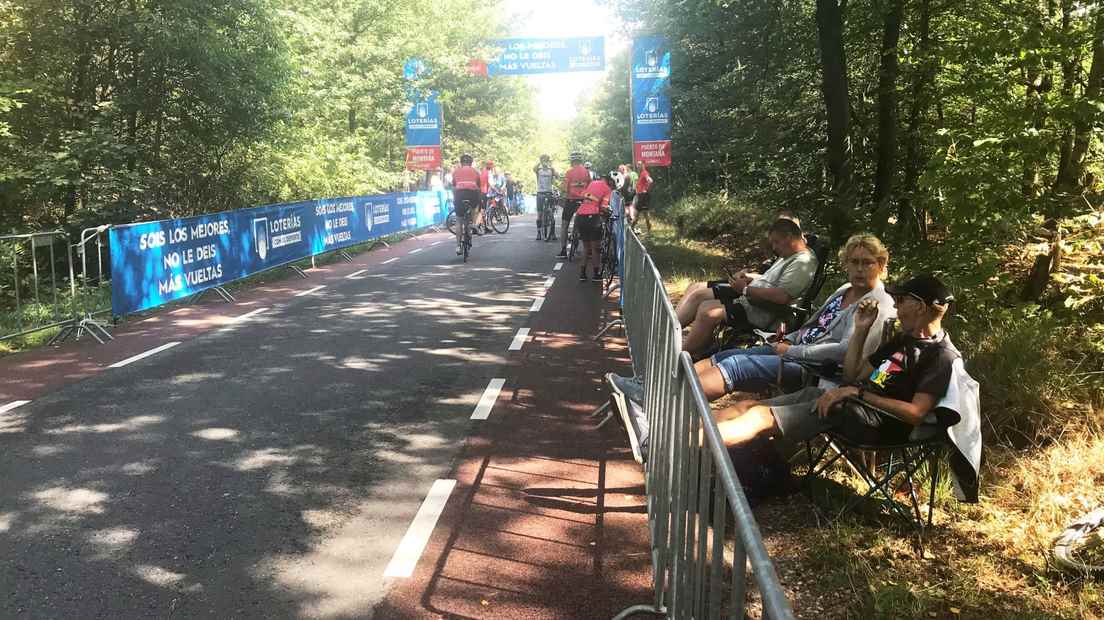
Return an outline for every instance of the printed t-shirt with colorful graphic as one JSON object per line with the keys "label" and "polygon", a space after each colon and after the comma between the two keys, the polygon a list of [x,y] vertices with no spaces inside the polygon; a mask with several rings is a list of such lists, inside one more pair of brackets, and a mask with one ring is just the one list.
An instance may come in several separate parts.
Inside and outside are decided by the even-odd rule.
{"label": "printed t-shirt with colorful graphic", "polygon": [[596,201],[587,196],[575,214],[582,216],[600,214],[601,207],[608,204],[612,191],[604,180],[592,181],[586,188],[584,194],[595,197]]}
{"label": "printed t-shirt with colorful graphic", "polygon": [[933,395],[938,400],[945,395],[952,373],[952,363],[961,356],[944,331],[932,338],[920,339],[904,334],[896,336],[873,353],[868,359],[875,370],[863,382],[864,388],[873,393],[897,400],[911,402],[917,392]]}

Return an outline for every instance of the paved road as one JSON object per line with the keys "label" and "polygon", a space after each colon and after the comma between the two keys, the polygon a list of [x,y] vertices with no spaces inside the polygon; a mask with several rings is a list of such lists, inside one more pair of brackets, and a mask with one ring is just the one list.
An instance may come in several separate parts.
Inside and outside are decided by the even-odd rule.
{"label": "paved road", "polygon": [[284,297],[266,312],[231,326],[206,332],[131,365],[106,371],[33,400],[0,430],[0,617],[217,617],[366,616],[384,594],[383,570],[434,480],[448,476],[473,422],[468,419],[490,377],[502,376],[507,348],[555,265],[551,244],[534,243],[532,218],[524,218],[507,235],[478,238],[471,262],[462,265],[445,235],[422,239],[444,241],[388,264],[378,264],[354,278],[332,277],[315,293]]}

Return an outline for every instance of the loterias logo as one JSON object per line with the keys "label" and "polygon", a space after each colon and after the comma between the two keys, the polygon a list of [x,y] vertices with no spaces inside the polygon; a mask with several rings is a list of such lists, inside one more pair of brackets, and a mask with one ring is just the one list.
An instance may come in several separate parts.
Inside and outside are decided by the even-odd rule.
{"label": "loterias logo", "polygon": [[650,49],[643,52],[643,64],[637,64],[634,68],[634,75],[636,79],[648,79],[665,78],[669,77],[669,68],[661,63],[662,57],[666,54],[661,54],[661,50]]}
{"label": "loterias logo", "polygon": [[255,241],[255,248],[261,260],[265,260],[267,255],[268,245],[268,222],[267,218],[253,218],[253,229]]}

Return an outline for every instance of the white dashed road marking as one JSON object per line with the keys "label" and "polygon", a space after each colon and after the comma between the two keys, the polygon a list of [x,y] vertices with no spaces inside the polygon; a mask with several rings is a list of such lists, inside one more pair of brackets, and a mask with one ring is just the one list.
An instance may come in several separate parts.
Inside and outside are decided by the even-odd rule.
{"label": "white dashed road marking", "polygon": [[530,309],[530,312],[539,312],[543,305],[545,297],[541,296],[536,298],[533,303]]}
{"label": "white dashed road marking", "polygon": [[558,271],[562,269],[564,263],[560,262],[554,266],[553,271]]}
{"label": "white dashed road marking", "polygon": [[17,400],[8,403],[0,407],[0,414],[10,411],[31,402],[30,400]]}
{"label": "white dashed road marking", "polygon": [[417,248],[412,250],[407,254],[415,254],[420,252],[424,250],[424,248]]}
{"label": "white dashed road marking", "polygon": [[179,340],[165,344],[150,350],[115,363],[110,365],[109,368],[119,368],[140,360],[151,356],[180,344]]}
{"label": "white dashed road marking", "polygon": [[555,281],[555,277],[553,276],[549,276],[544,283],[544,288],[548,288],[552,287]]}
{"label": "white dashed road marking", "polygon": [[384,265],[392,263],[400,259],[396,257],[387,260],[382,263],[380,263]]}
{"label": "white dashed road marking", "polygon": [[347,279],[354,279],[368,271],[367,269],[362,269],[350,274],[344,277]]}
{"label": "white dashed road marking", "polygon": [[530,328],[520,328],[515,336],[508,349],[508,350],[513,351],[520,350],[530,334]]}
{"label": "white dashed road marking", "polygon": [[321,285],[316,287],[315,287],[308,290],[297,293],[293,296],[299,297],[309,295],[322,289],[326,288],[326,285]]}
{"label": "white dashed road marking", "polygon": [[505,383],[505,378],[495,378],[490,380],[489,384],[483,393],[471,417],[472,420],[486,420],[488,417]]}
{"label": "white dashed road marking", "polygon": [[237,317],[233,319],[233,323],[245,321],[252,317],[260,314],[270,309],[266,307],[262,307]]}
{"label": "white dashed road marking", "polygon": [[456,480],[438,479],[433,484],[426,498],[422,504],[384,572],[384,577],[407,578],[411,576],[420,558],[452,491],[456,484]]}

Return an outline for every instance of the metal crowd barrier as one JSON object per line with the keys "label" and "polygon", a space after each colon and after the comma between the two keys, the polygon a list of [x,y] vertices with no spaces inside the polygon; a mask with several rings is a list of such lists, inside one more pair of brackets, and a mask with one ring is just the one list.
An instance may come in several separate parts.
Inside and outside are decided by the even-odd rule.
{"label": "metal crowd barrier", "polygon": [[[748,564],[761,595],[764,616],[775,620],[793,618],[792,608],[785,595],[693,367],[692,359],[681,350],[681,329],[656,267],[637,236],[626,226],[623,280],[624,301],[622,310],[634,371],[645,383],[645,409],[650,431],[645,477],[653,570],[654,602],[625,609],[614,620],[645,612],[672,618],[744,618]],[[726,529],[731,521],[734,531],[730,537]]]}
{"label": "metal crowd barrier", "polygon": [[[88,333],[101,343],[112,338],[104,324],[94,320],[94,315],[111,311],[108,305],[91,303],[92,292],[108,282],[105,277],[106,237],[107,225],[83,230],[80,241],[71,244],[68,234],[59,230],[0,236],[0,253],[4,263],[0,268],[6,271],[10,265],[12,306],[5,304],[0,310],[12,316],[11,324],[0,328],[0,342],[52,328],[62,328],[49,342],[53,344],[65,339],[70,335]],[[74,251],[80,259],[78,271]]]}

